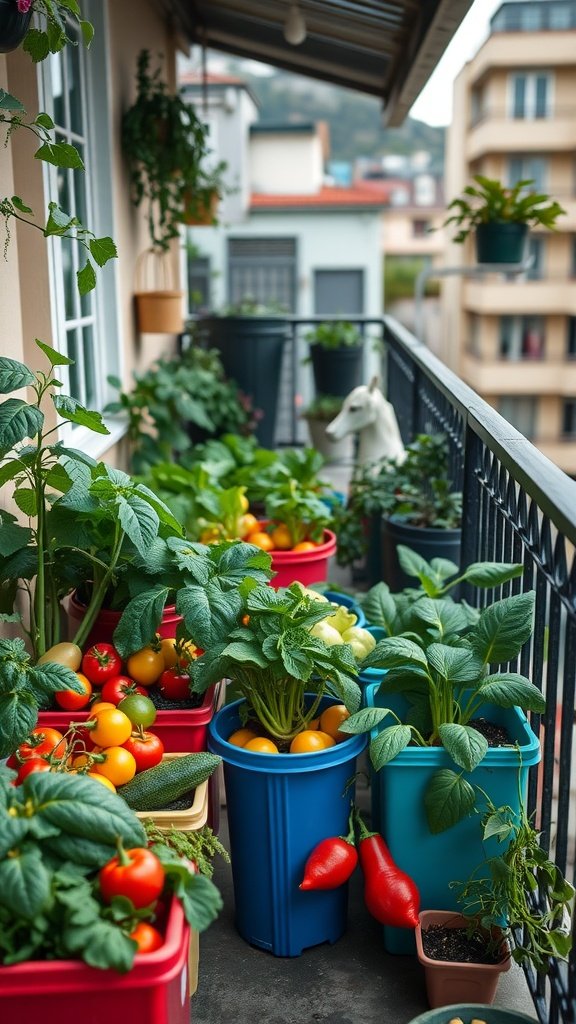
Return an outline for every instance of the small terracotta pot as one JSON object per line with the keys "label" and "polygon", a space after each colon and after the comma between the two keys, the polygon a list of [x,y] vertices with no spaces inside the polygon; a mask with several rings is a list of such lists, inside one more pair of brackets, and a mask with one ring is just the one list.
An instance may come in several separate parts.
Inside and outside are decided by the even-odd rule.
{"label": "small terracotta pot", "polygon": [[507,940],[502,940],[502,960],[494,964],[479,964],[434,960],[426,955],[423,948],[422,933],[431,925],[441,925],[447,928],[465,928],[469,922],[462,916],[452,911],[425,910],[420,912],[415,934],[418,960],[424,967],[428,1001],[432,1009],[458,1003],[476,1003],[491,1004],[495,996],[500,974],[510,968],[510,948]]}

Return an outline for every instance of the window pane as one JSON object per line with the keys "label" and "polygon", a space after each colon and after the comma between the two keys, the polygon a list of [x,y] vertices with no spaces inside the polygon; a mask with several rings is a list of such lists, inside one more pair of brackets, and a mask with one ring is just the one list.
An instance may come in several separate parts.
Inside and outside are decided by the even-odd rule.
{"label": "window pane", "polygon": [[80,369],[78,361],[78,356],[77,333],[74,329],[67,332],[67,353],[69,357],[74,362],[69,367],[69,381],[70,395],[78,400],[82,401],[82,395],[80,381]]}
{"label": "window pane", "polygon": [[64,102],[63,89],[62,66],[61,54],[52,58],[50,62],[50,82],[52,94],[53,108],[53,119],[56,124],[62,124],[64,120]]}
{"label": "window pane", "polygon": [[67,76],[67,86],[69,109],[69,126],[74,133],[81,134],[83,130],[82,117],[81,92],[81,84],[79,58],[80,47],[68,45],[65,50],[67,62],[66,66]]}
{"label": "window pane", "polygon": [[62,267],[65,314],[67,320],[73,319],[76,314],[76,305],[75,307],[76,293],[75,269],[74,265],[72,247],[76,244],[70,239],[64,237],[61,241]]}
{"label": "window pane", "polygon": [[546,117],[547,113],[548,80],[548,76],[538,75],[536,78],[535,113],[535,117]]}
{"label": "window pane", "polygon": [[92,326],[86,326],[82,332],[83,350],[85,394],[84,400],[88,408],[94,408],[97,402],[98,392],[97,394],[96,371],[94,345],[94,336]]}
{"label": "window pane", "polygon": [[576,435],[576,399],[568,399],[564,401],[563,410],[563,420],[562,433],[566,436],[572,436]]}
{"label": "window pane", "polygon": [[499,410],[502,415],[526,437],[530,439],[534,437],[535,431],[536,407],[536,400],[529,396],[502,396],[499,401]]}
{"label": "window pane", "polygon": [[513,117],[517,118],[521,118],[525,117],[526,93],[526,77],[518,75],[513,78]]}
{"label": "window pane", "polygon": [[576,358],[576,316],[569,316],[567,322],[567,334],[566,353],[568,358]]}

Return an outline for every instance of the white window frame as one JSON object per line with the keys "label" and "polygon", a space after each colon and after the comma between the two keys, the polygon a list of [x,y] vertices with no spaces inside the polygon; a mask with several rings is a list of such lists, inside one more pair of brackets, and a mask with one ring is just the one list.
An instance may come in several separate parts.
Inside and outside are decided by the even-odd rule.
{"label": "white window frame", "polygon": [[[78,51],[82,88],[82,122],[86,126],[85,149],[87,208],[85,225],[98,237],[110,236],[114,239],[112,192],[112,155],[110,117],[110,75],[106,41],[108,28],[105,5],[99,0],[84,0],[82,15],[94,25],[95,33],[89,52],[80,45]],[[106,403],[118,396],[107,382],[108,375],[121,376],[122,364],[121,327],[118,299],[116,261],[111,261],[103,268],[98,268],[91,257],[98,283],[89,296],[92,307],[96,400],[89,405],[101,413]],[[64,285],[61,241],[53,237],[49,241],[49,264],[53,346],[66,355],[66,327],[74,325],[74,320],[65,318]],[[82,426],[62,422],[58,435],[66,443],[98,458],[126,432],[126,424],[113,417],[107,424],[111,434],[97,434]],[[52,117],[53,111],[50,80],[50,57],[39,68],[41,105]],[[44,184],[47,203],[57,197],[57,168],[44,163]],[[67,367],[58,367],[58,377],[62,380],[64,393],[70,393],[70,377]],[[79,262],[82,267],[85,261],[82,249]]]}
{"label": "white window frame", "polygon": [[[554,108],[553,99],[553,93],[555,77],[553,73],[544,69],[528,69],[522,70],[516,69],[508,75],[508,114],[511,119],[518,120],[542,120],[549,119]],[[515,81],[522,76],[526,79],[526,94],[523,114],[515,115],[514,108]],[[536,116],[536,101],[537,91],[536,86],[537,78],[545,77],[547,83],[546,90],[546,110],[543,116]]]}

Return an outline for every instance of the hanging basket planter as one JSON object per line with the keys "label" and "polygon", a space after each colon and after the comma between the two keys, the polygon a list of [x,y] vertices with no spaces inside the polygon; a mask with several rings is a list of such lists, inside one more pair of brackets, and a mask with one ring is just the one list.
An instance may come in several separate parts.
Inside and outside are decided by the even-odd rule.
{"label": "hanging basket planter", "polygon": [[136,305],[137,326],[140,333],[155,333],[178,334],[182,333],[184,326],[183,303],[184,291],[171,287],[174,283],[169,253],[159,253],[152,249],[141,254],[136,265],[135,301]]}
{"label": "hanging basket planter", "polygon": [[0,53],[10,52],[17,48],[22,42],[29,27],[33,12],[33,5],[25,12],[20,11],[16,0],[0,0]]}
{"label": "hanging basket planter", "polygon": [[188,226],[207,226],[217,224],[217,215],[219,203],[219,195],[217,189],[208,189],[206,190],[200,190],[196,193],[188,192],[184,192],[184,209],[182,217],[182,223]]}

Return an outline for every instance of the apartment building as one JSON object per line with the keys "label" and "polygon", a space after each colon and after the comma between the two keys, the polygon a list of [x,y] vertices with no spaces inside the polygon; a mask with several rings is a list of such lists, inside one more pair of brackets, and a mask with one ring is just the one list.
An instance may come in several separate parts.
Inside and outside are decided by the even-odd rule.
{"label": "apartment building", "polygon": [[[458,195],[477,172],[510,184],[522,179],[533,179],[535,189],[551,194],[566,210],[555,231],[533,230],[529,240],[530,267],[524,274],[461,274],[445,280],[443,287],[443,359],[564,471],[576,477],[576,0],[516,0],[501,4],[491,20],[490,35],[455,81],[453,122],[447,136],[446,193],[448,199]],[[474,263],[471,239],[464,246],[447,244],[445,258],[446,265],[469,267]]]}

